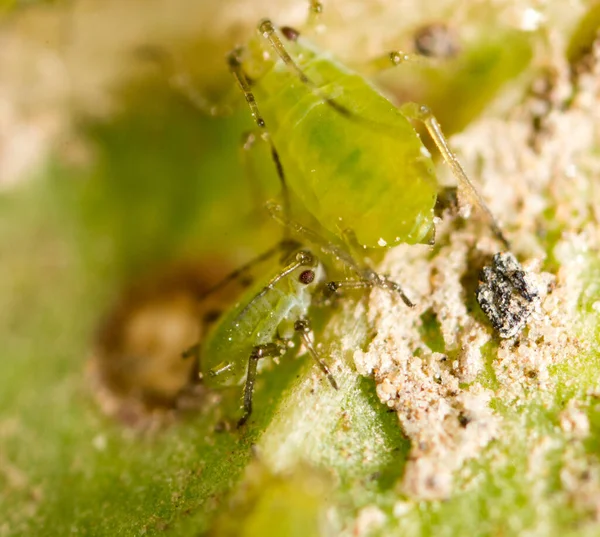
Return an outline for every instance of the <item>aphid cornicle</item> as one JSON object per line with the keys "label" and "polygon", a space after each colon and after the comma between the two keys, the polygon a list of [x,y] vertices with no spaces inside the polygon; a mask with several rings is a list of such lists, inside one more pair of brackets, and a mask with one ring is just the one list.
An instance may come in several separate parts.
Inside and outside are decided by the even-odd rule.
{"label": "aphid cornicle", "polygon": [[[432,161],[410,120],[422,120],[457,180],[462,199],[476,205],[501,243],[508,249],[508,243],[490,212],[451,151],[436,120],[427,108],[410,102],[398,109],[361,76],[304,41],[295,30],[288,28],[278,31],[270,20],[264,20],[258,25],[259,39],[248,47],[235,49],[228,57],[229,67],[244,95],[263,140],[268,141],[282,188],[282,209],[273,211],[286,228],[286,236],[292,233],[309,243],[316,242],[319,250],[354,271],[355,278],[327,284],[318,252],[298,244],[290,249],[288,240],[288,260],[265,282],[258,282],[243,300],[221,319],[201,346],[200,367],[206,383],[216,385],[240,384],[245,379],[243,425],[251,414],[253,388],[259,359],[284,355],[291,337],[297,333],[333,387],[337,387],[334,377],[312,344],[308,314],[313,294],[320,288],[334,294],[340,287],[353,289],[378,287],[398,292],[407,305],[412,305],[397,284],[378,274],[350,253],[353,247],[380,248],[402,243],[419,243],[430,237],[438,186]],[[294,220],[307,213],[323,228],[317,234]],[[414,58],[397,50],[387,55],[389,67]]]}

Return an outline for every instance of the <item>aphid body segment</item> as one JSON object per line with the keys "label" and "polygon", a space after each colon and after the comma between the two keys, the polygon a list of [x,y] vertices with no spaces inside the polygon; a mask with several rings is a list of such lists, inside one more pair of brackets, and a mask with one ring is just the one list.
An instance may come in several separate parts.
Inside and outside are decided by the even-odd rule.
{"label": "aphid body segment", "polygon": [[293,40],[285,40],[286,49],[313,86],[307,85],[281,60],[263,60],[261,73],[251,73],[250,78],[259,77],[252,89],[274,145],[277,149],[294,202],[299,201],[323,227],[336,236],[347,229],[352,229],[361,245],[374,248],[402,243],[418,243],[425,239],[432,227],[433,213],[438,187],[431,157],[407,117],[375,89],[366,79],[301,38],[295,35]]}

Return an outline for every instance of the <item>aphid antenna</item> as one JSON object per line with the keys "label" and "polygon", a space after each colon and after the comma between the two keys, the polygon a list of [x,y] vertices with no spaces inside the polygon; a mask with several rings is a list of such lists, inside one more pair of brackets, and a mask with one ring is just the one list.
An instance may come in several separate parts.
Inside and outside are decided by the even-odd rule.
{"label": "aphid antenna", "polygon": [[[488,207],[473,183],[469,178],[451,149],[439,124],[428,107],[414,103],[406,103],[400,107],[400,111],[408,118],[422,122],[438,148],[444,160],[450,168],[458,183],[469,202],[475,205],[485,217],[494,235],[502,244],[506,250],[510,251],[510,245]],[[324,93],[302,70],[287,51],[272,22],[267,18],[259,23],[258,31],[269,43],[283,62],[298,78],[305,85],[329,106],[346,118],[361,123],[386,136],[393,136],[393,129],[386,125],[363,118],[355,114],[349,109]],[[409,61],[416,61],[415,56],[396,51],[388,55],[393,67]],[[248,101],[255,118],[256,102],[252,104]],[[265,126],[263,121],[261,126]]]}
{"label": "aphid antenna", "polygon": [[246,101],[251,111],[251,114],[257,126],[263,134],[261,138],[269,144],[272,158],[276,167],[277,174],[281,185],[283,202],[284,208],[287,215],[291,215],[291,208],[290,197],[284,170],[277,150],[269,134],[264,120],[261,115],[254,95],[252,91],[250,82],[243,68],[240,58],[243,49],[238,47],[228,54],[227,58],[230,71],[244,95]]}
{"label": "aphid antenna", "polygon": [[314,267],[317,263],[315,256],[310,252],[306,250],[300,250],[294,254],[294,259],[272,278],[263,288],[260,292],[255,295],[252,299],[238,314],[233,322],[234,324],[246,315],[247,312],[253,307],[255,303],[266,295],[277,283],[300,267],[305,266]]}
{"label": "aphid antenna", "polygon": [[300,248],[300,243],[296,241],[288,239],[283,239],[273,246],[230,273],[212,287],[199,296],[199,301],[203,301],[211,295],[225,287],[225,286],[239,278],[255,266],[269,259],[280,252],[287,254],[299,248]]}
{"label": "aphid antenna", "polygon": [[268,41],[279,57],[284,63],[299,79],[304,84],[308,87],[325,102],[339,113],[344,116],[349,118],[356,117],[351,110],[337,102],[326,94],[307,76],[293,59],[287,51],[281,39],[277,33],[274,25],[270,19],[264,19],[259,23],[258,30],[261,35]]}

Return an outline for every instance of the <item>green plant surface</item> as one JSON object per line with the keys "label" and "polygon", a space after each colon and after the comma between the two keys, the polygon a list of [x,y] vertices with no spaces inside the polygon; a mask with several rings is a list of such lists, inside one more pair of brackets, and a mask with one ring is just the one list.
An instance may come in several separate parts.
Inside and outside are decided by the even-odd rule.
{"label": "green plant surface", "polygon": [[[89,370],[102,321],[130,285],[181,261],[234,268],[279,238],[278,226],[262,216],[238,158],[240,135],[252,125],[245,108],[228,119],[203,118],[162,83],[127,85],[119,111],[100,120],[80,117],[76,138],[85,157],[69,162],[69,147],[56,148],[31,180],[1,192],[0,203],[0,536],[27,535],[400,535],[404,536],[485,535],[596,536],[600,493],[600,441],[598,319],[600,297],[594,176],[599,153],[597,135],[584,136],[590,118],[585,99],[570,99],[566,110],[555,100],[544,117],[554,129],[534,131],[526,89],[512,115],[486,115],[485,105],[453,142],[470,174],[475,170],[494,211],[499,211],[520,257],[544,259],[557,287],[549,297],[550,322],[533,321],[517,345],[494,338],[474,300],[465,294],[477,281],[476,242],[487,253],[481,222],[447,218],[439,226],[437,247],[403,247],[390,251],[381,268],[405,283],[420,302],[415,313],[383,293],[374,292],[366,302],[354,297],[323,313],[315,336],[341,388],[333,391],[308,356],[286,357],[262,373],[257,385],[254,415],[241,432],[226,426],[239,412],[239,392],[203,393],[198,406],[187,411],[159,410],[143,423],[128,423],[103,412],[97,385],[90,381]],[[448,405],[447,419],[429,423],[452,448],[440,453],[439,483],[408,479],[419,463],[425,478],[435,460],[417,440],[426,433],[416,414]],[[267,154],[259,155],[255,173],[262,181],[257,197],[272,195],[274,176]],[[474,375],[459,369],[468,362],[463,349],[482,349]],[[443,324],[443,311],[465,323],[455,334]],[[422,393],[447,387],[423,408]],[[482,407],[470,407],[463,401],[485,395]],[[406,374],[398,385],[390,374],[396,366]],[[527,142],[529,134],[539,137],[540,150]],[[514,199],[501,200],[504,190],[515,191]],[[464,316],[447,308],[464,304]],[[496,147],[499,124],[505,137]],[[436,303],[443,288],[450,293]]]}

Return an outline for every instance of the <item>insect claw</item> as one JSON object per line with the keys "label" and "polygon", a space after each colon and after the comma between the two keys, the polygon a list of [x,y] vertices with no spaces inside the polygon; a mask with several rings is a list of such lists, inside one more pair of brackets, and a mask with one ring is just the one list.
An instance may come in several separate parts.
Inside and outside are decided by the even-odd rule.
{"label": "insect claw", "polygon": [[265,38],[268,38],[274,31],[273,23],[272,23],[270,19],[264,19],[259,23],[258,30]]}
{"label": "insect claw", "polygon": [[335,390],[339,390],[339,387],[334,377],[330,374],[327,377],[331,385]]}
{"label": "insect claw", "polygon": [[412,308],[416,307],[416,304],[411,301],[405,294],[401,292],[401,297],[403,301],[408,307]]}
{"label": "insect claw", "polygon": [[400,296],[405,305],[411,308],[415,308],[415,305],[408,297],[404,292],[401,286],[397,283],[391,280],[384,276],[378,276],[378,281],[377,285],[381,288],[397,292]]}

